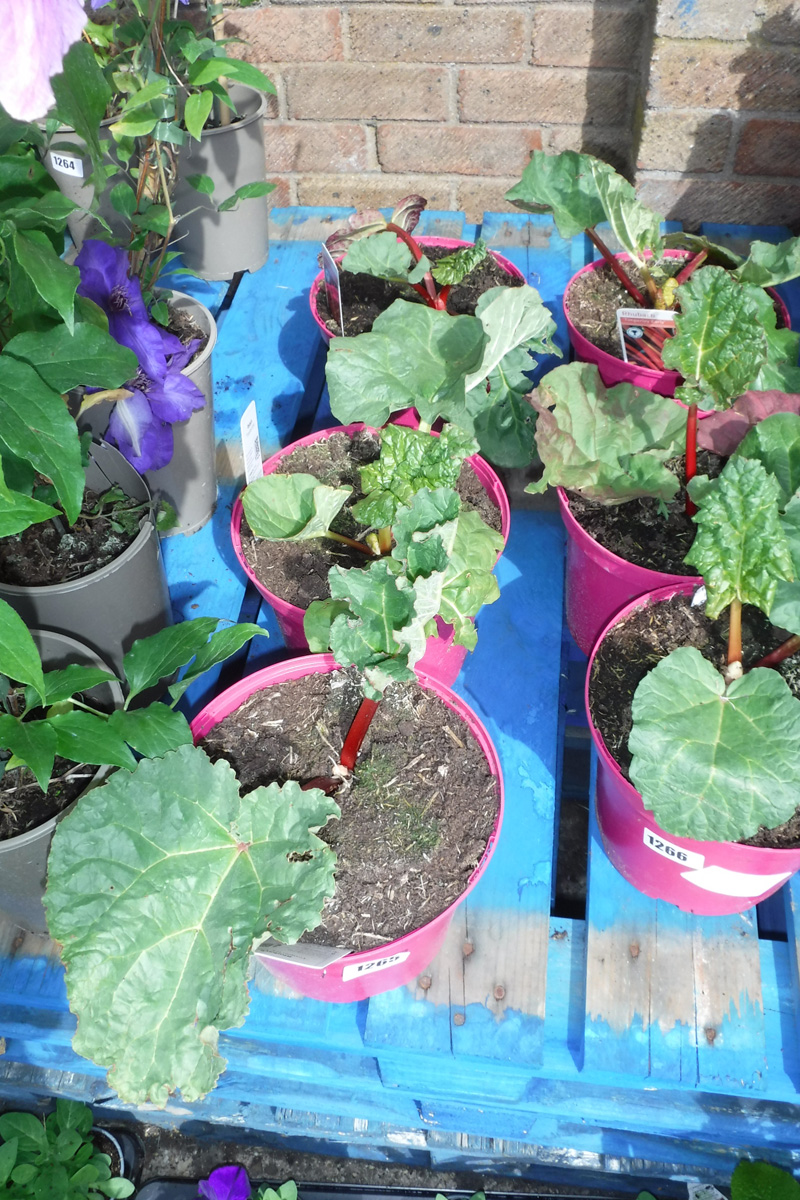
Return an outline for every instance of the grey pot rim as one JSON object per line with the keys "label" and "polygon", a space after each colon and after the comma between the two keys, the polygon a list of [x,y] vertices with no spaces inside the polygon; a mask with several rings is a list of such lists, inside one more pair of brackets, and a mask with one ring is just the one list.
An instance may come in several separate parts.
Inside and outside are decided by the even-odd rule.
{"label": "grey pot rim", "polygon": [[202,129],[201,134],[201,143],[204,139],[227,134],[245,128],[265,116],[267,105],[267,94],[260,90],[247,84],[235,82],[230,87],[240,89],[260,98],[256,111],[228,125],[209,129]]}
{"label": "grey pot rim", "polygon": [[[203,314],[208,328],[207,342],[200,354],[189,363],[181,372],[185,376],[190,377],[208,361],[216,345],[218,334],[216,319],[207,306],[194,296],[171,288],[157,289],[156,294],[168,291],[171,298],[188,301],[190,305]],[[172,424],[182,424],[182,422],[175,422]]]}
{"label": "grey pot rim", "polygon": [[[70,805],[44,822],[24,832],[13,837],[0,840],[0,859],[4,853],[21,848],[33,841],[52,834],[58,822],[72,810],[80,797],[79,795]],[[42,634],[61,643],[74,654],[78,654],[91,665],[104,670],[114,675],[113,669],[87,645],[79,640],[53,630],[43,629],[31,629],[30,634],[35,637]],[[81,795],[106,778],[114,768],[109,765],[102,765],[97,767],[89,783]],[[111,690],[116,705],[120,708],[125,701],[117,676],[103,684]]]}
{"label": "grey pot rim", "polygon": [[[26,585],[2,584],[2,593],[19,596],[32,593],[49,597],[71,594],[91,585],[96,580],[110,577],[139,553],[155,529],[152,509],[141,518],[139,532],[133,542],[119,555],[103,567],[77,579],[52,584]],[[120,453],[117,449],[104,441],[94,443],[119,455],[130,469],[136,471]],[[137,472],[147,496],[147,503],[152,504],[152,494],[141,474]]]}

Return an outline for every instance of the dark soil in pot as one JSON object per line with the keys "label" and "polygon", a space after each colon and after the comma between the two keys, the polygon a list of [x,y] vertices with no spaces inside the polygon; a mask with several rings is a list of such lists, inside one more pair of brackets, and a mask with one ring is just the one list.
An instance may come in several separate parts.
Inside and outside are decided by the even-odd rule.
{"label": "dark soil in pot", "polygon": [[[692,596],[678,595],[669,600],[637,608],[607,634],[597,650],[590,679],[589,706],[594,724],[601,733],[607,749],[629,781],[630,754],[628,750],[628,739],[632,724],[632,699],[638,684],[659,661],[678,646],[693,646],[722,673],[727,665],[728,611],[712,622],[705,614],[705,605],[691,607]],[[785,640],[783,632],[775,629],[758,609],[745,605],[742,616],[743,666],[746,671]],[[781,848],[800,844],[800,810],[787,822],[772,830],[762,829],[743,844]],[[785,659],[777,668],[796,697],[800,699],[800,656]]]}
{"label": "dark soil in pot", "polygon": [[[54,518],[32,526],[18,534],[0,539],[0,581],[6,584],[20,586],[42,586],[68,582],[81,578],[101,569],[121,555],[138,536],[142,505],[140,501],[126,498],[119,506],[123,515],[124,525],[110,512],[96,512],[102,497],[87,488],[81,515],[71,527],[64,518]],[[124,519],[126,513],[137,509],[139,516],[130,521]]]}
{"label": "dark soil in pot", "polygon": [[[335,896],[325,907],[322,926],[301,940],[369,950],[417,928],[440,913],[462,893],[485,848],[498,813],[497,783],[477,742],[455,713],[431,693],[411,683],[391,685],[373,720],[350,783],[341,787],[335,798],[342,811],[342,820],[330,822],[319,834],[338,852]],[[312,675],[260,691],[212,730],[200,743],[213,759],[224,758],[236,769],[242,790],[291,779],[303,782],[331,771],[363,695],[357,673],[338,670],[326,675]]]}
{"label": "dark soil in pot", "polygon": [[[329,596],[328,571],[333,564],[346,568],[365,566],[370,561],[367,556],[345,545],[322,539],[299,542],[270,542],[254,536],[243,517],[241,530],[242,548],[248,563],[268,590],[289,603],[305,609],[314,599],[325,599]],[[313,475],[329,486],[351,485],[354,492],[332,523],[332,531],[358,539],[366,528],[353,519],[349,508],[364,496],[360,487],[359,468],[379,456],[379,438],[365,431],[351,436],[340,432],[305,447],[299,447],[280,461],[276,471],[281,474],[304,473]],[[500,511],[494,504],[470,467],[465,463],[456,487],[465,508],[476,510],[489,526],[499,532],[501,525]]]}
{"label": "dark soil in pot", "polygon": [[[665,506],[653,498],[636,499],[617,505],[605,505],[568,492],[570,512],[580,525],[598,544],[631,564],[656,571],[685,576],[697,574],[696,569],[682,562],[694,540],[697,531],[694,522],[686,514],[686,492],[683,484],[671,502]],[[716,478],[726,461],[707,451],[697,451],[698,473]],[[684,479],[685,467],[684,455],[665,463],[679,479]]]}
{"label": "dark soil in pot", "polygon": [[178,337],[184,346],[194,339],[200,339],[200,344],[188,365],[192,363],[203,351],[208,341],[208,334],[198,323],[188,310],[175,308],[171,306],[168,299],[169,320],[166,327],[169,332]]}
{"label": "dark soil in pot", "polygon": [[[340,271],[340,295],[343,308],[346,335],[351,336],[371,330],[374,320],[398,298],[423,301],[412,288],[379,279],[369,274]],[[447,299],[447,311],[454,315],[474,315],[476,305],[483,293],[496,286],[517,287],[523,285],[523,280],[508,273],[490,253],[460,283],[452,287]],[[320,287],[317,301],[318,315],[333,335],[338,336],[341,332],[337,317],[331,313],[325,287]],[[423,247],[426,257],[434,263],[454,252],[451,248],[436,246]]]}
{"label": "dark soil in pot", "polygon": [[27,768],[16,768],[5,772],[0,779],[0,842],[23,834],[42,825],[65,809],[84,792],[98,770],[96,766],[79,764],[57,757],[55,761],[50,786],[46,794],[42,792],[32,772]]}

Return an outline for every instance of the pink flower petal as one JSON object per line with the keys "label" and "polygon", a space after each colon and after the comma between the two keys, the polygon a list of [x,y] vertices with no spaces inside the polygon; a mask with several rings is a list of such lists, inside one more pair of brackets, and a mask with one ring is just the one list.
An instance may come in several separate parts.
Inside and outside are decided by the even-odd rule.
{"label": "pink flower petal", "polygon": [[0,103],[11,118],[26,121],[42,118],[55,101],[50,84],[50,77],[61,72],[63,58],[70,45],[79,39],[87,18],[80,0],[5,0],[2,6],[2,21],[0,25],[0,60],[4,64],[0,73]]}

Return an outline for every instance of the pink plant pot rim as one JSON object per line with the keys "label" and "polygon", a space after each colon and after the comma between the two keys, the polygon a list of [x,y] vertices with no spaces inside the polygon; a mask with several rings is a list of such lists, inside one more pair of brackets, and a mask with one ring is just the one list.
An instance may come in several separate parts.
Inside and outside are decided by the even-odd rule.
{"label": "pink plant pot rim", "polygon": [[[316,276],[311,286],[309,301],[312,316],[324,340],[329,343],[333,336],[319,316],[317,309],[317,296],[324,282],[324,272],[320,271]],[[426,246],[442,247],[454,250],[474,244],[467,241],[456,239],[423,235],[416,239],[421,246]],[[509,260],[495,250],[489,251],[502,268],[513,277],[525,280],[524,274]]]}
{"label": "pink plant pot rim", "polygon": [[[577,330],[570,317],[569,304],[569,292],[575,280],[589,272],[602,268],[605,260],[601,258],[580,269],[569,281],[564,293],[563,308],[569,331],[570,342],[580,360],[597,364],[604,379],[608,376],[615,383],[624,380],[659,394],[673,396],[682,379],[678,372],[665,369],[660,371],[629,363],[610,354],[596,346]],[[767,291],[780,312],[785,328],[791,328],[790,314],[783,301],[774,289],[768,287]],[[664,251],[664,257],[689,258],[691,252],[678,249],[668,249]],[[630,261],[630,254],[619,253],[614,256],[621,261]],[[707,414],[702,411],[698,414],[701,418]]]}
{"label": "pink plant pot rim", "polygon": [[[302,649],[305,641],[302,632],[304,609],[288,602],[271,592],[258,577],[248,562],[242,550],[241,529],[243,509],[240,493],[233,507],[231,519],[231,538],[236,556],[244,572],[275,611],[285,635],[289,630],[299,631],[300,642],[295,632],[292,639],[295,644],[291,648]],[[499,509],[501,517],[501,533],[506,544],[510,527],[510,509],[506,493],[499,478],[489,464],[478,454],[466,460]],[[272,473],[280,461],[292,453],[295,448],[311,445],[336,433],[344,433],[350,435],[362,430],[377,434],[381,432],[360,422],[344,426],[338,426],[315,432],[286,446],[264,461],[262,470],[265,475]]]}
{"label": "pink plant pot rim", "polygon": [[[378,948],[352,952],[340,961],[352,965],[373,961],[377,953],[387,956],[402,950],[404,939],[417,938],[428,929],[435,935],[441,926],[448,924],[455,910],[472,890],[485,870],[494,851],[501,829],[504,811],[504,788],[502,770],[497,752],[485,727],[473,710],[455,693],[435,679],[421,674],[418,678],[419,687],[432,692],[450,708],[468,727],[480,746],[497,781],[498,810],[496,820],[480,860],[472,872],[464,890],[447,908],[422,926]],[[267,687],[316,673],[329,673],[341,669],[331,654],[311,654],[269,666],[246,677],[223,692],[202,709],[190,724],[195,744],[225,717],[235,711],[254,693]],[[322,971],[311,968],[301,968],[311,976],[320,976]]]}
{"label": "pink plant pot rim", "polygon": [[[600,635],[589,659],[585,688],[585,704],[588,726],[598,757],[638,817],[644,817],[649,827],[669,841],[691,852],[708,857],[719,852],[719,847],[725,847],[738,869],[767,873],[784,870],[796,871],[800,867],[800,848],[774,848],[743,845],[736,842],[702,841],[677,835],[661,830],[644,804],[640,793],[622,774],[618,765],[606,747],[602,735],[593,722],[590,709],[590,684],[594,660],[603,641],[611,630],[638,608],[670,599],[678,594],[691,595],[701,581],[694,580],[690,582],[676,582],[669,586],[659,588],[637,598],[618,612],[607,624]],[[701,906],[691,911],[726,912],[740,911],[749,905],[705,909]]]}

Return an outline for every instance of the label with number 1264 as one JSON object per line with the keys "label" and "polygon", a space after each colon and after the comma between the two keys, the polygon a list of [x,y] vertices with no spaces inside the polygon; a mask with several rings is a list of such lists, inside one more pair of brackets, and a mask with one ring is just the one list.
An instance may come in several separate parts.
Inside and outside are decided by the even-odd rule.
{"label": "label with number 1264", "polygon": [[83,164],[81,158],[73,155],[66,154],[51,150],[50,153],[50,158],[53,168],[60,173],[71,175],[82,179],[84,175]]}
{"label": "label with number 1264", "polygon": [[671,842],[645,827],[643,837],[645,846],[664,857],[679,863],[683,867],[689,867],[693,869],[702,868],[705,860],[703,855],[686,849]]}

